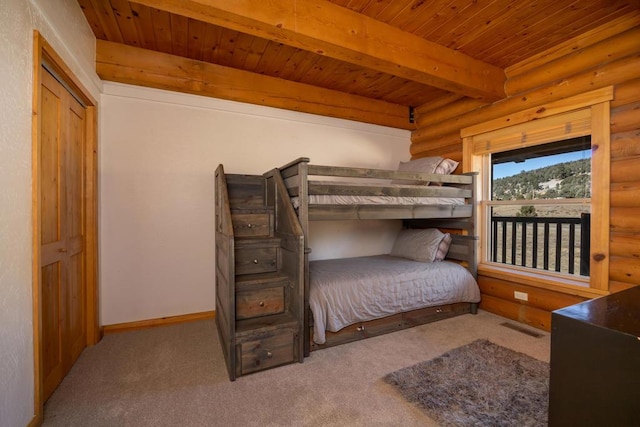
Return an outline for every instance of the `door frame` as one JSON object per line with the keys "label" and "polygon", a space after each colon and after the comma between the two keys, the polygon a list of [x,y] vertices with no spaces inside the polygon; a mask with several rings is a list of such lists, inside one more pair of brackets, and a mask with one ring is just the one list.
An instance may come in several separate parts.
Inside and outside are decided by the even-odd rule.
{"label": "door frame", "polygon": [[41,152],[40,133],[41,129],[40,102],[41,94],[42,66],[44,61],[85,106],[85,145],[84,204],[85,226],[84,232],[85,240],[85,273],[86,345],[90,346],[100,342],[101,332],[99,325],[99,305],[98,248],[97,141],[97,102],[52,47],[36,29],[34,33],[32,144],[32,251],[33,255],[32,274],[34,376],[34,418],[29,425],[40,425],[43,420],[43,365],[41,299],[42,281],[40,263],[40,238],[41,228],[40,205],[39,160]]}

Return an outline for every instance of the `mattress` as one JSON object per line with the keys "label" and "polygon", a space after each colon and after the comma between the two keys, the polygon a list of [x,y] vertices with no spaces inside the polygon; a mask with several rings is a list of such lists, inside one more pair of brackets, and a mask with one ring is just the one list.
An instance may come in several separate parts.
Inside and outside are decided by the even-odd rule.
{"label": "mattress", "polygon": [[419,262],[387,255],[315,261],[310,262],[310,306],[314,320],[314,342],[322,345],[325,341],[325,331],[337,332],[344,327],[358,322],[372,320],[401,312],[433,306],[462,302],[480,302],[480,293],[477,283],[468,270],[458,264],[446,261],[429,263]]}
{"label": "mattress", "polygon": [[[321,195],[309,195],[309,204],[312,205],[407,205],[460,205],[465,203],[465,199],[461,197],[403,196],[390,196],[360,195],[356,194],[340,195],[325,194]],[[380,188],[381,186],[387,188],[410,189],[425,189],[429,187],[423,186],[390,183],[388,180],[382,180],[368,179],[365,181],[336,181],[332,180],[316,181],[309,181],[309,186],[325,184],[341,186],[351,186]],[[300,206],[298,197],[291,197],[293,205],[296,209]]]}
{"label": "mattress", "polygon": [[[364,196],[342,195],[309,195],[309,205],[390,205],[460,205],[464,204],[464,198],[448,197],[410,197],[388,196]],[[291,197],[292,205],[297,209],[300,205],[298,197]]]}

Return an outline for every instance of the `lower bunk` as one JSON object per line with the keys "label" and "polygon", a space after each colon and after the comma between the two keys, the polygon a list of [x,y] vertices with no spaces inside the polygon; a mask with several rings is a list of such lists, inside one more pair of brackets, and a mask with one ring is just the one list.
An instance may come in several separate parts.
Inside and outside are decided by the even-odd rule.
{"label": "lower bunk", "polygon": [[[468,259],[469,249],[476,241],[472,237],[444,234],[437,230],[417,230],[405,229],[399,234],[391,254],[341,259],[313,261],[309,263],[310,283],[309,306],[309,338],[310,350],[315,350],[379,335],[467,313],[476,313],[481,294],[473,273],[474,269],[461,265],[459,258]],[[450,256],[445,260],[445,254]]]}

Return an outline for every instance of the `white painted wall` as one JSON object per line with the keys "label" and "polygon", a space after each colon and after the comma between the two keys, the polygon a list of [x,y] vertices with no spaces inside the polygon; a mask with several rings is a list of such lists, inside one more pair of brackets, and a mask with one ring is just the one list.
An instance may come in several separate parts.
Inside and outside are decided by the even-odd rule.
{"label": "white painted wall", "polygon": [[[409,158],[409,132],[400,130],[227,101],[105,82],[101,102],[100,175],[100,207],[101,317],[105,325],[213,310],[215,306],[214,273],[214,170],[222,162],[227,173],[260,174],[300,157],[309,157],[314,164],[393,168]],[[381,221],[334,222],[312,223],[310,245],[315,259],[388,253],[400,224]]]}
{"label": "white painted wall", "polygon": [[[1,0],[0,5],[0,385],[0,426],[22,426],[30,422],[34,413],[32,316],[31,141],[33,30],[38,29],[95,98],[105,102],[100,107],[100,221],[101,303],[102,325],[210,310],[214,308],[213,270],[213,171],[220,162],[232,173],[260,173],[300,156],[309,156],[314,163],[389,168],[408,158],[409,132],[255,106],[115,84],[105,84],[105,93],[101,95],[102,83],[94,72],[95,39],[75,0]],[[381,222],[348,222],[344,223],[313,223],[311,245],[316,259],[388,252],[398,225]]]}
{"label": "white painted wall", "polygon": [[31,153],[33,58],[33,30],[38,29],[97,100],[102,85],[94,71],[95,39],[76,0],[0,0],[0,426],[23,426],[30,422],[34,414],[32,305],[32,247],[31,176],[32,172]]}

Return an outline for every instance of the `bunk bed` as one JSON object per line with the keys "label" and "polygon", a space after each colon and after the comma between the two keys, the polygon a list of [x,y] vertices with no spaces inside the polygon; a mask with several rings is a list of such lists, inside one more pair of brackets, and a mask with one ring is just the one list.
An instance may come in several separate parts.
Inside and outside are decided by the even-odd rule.
{"label": "bunk bed", "polygon": [[[429,160],[401,164],[398,170],[390,170],[311,165],[308,158],[299,158],[278,169],[298,217],[305,238],[304,263],[304,343],[306,356],[312,350],[357,340],[466,313],[476,313],[480,295],[475,278],[477,274],[475,256],[477,238],[474,234],[473,208],[474,204],[475,174],[450,175],[452,168],[438,173]],[[362,257],[338,260],[309,261],[309,222],[319,220],[350,220],[355,219],[386,219],[403,220],[404,230],[428,231],[436,229],[448,241],[445,262],[426,262],[408,258],[401,253],[371,257]],[[398,293],[398,275],[408,270],[429,279],[429,283],[408,292],[403,301],[396,302],[394,311],[386,306],[378,310],[368,310],[365,302],[355,302],[350,298],[359,293],[376,302],[388,298],[380,293],[383,288],[392,287],[391,293]],[[334,303],[326,303],[327,300],[347,300],[347,306],[361,305],[365,313],[332,313]],[[319,301],[314,298],[326,291],[327,285],[318,282],[322,278],[327,278],[339,292]],[[348,291],[341,278],[346,275],[357,280]],[[380,283],[373,283],[385,271],[390,272],[390,278]],[[443,284],[438,277],[455,276],[454,283]],[[425,288],[436,289],[436,296],[423,295]],[[425,280],[412,277],[402,280],[415,282]],[[422,172],[420,163],[428,166],[428,172]],[[451,293],[443,296],[444,288],[451,288]]]}

